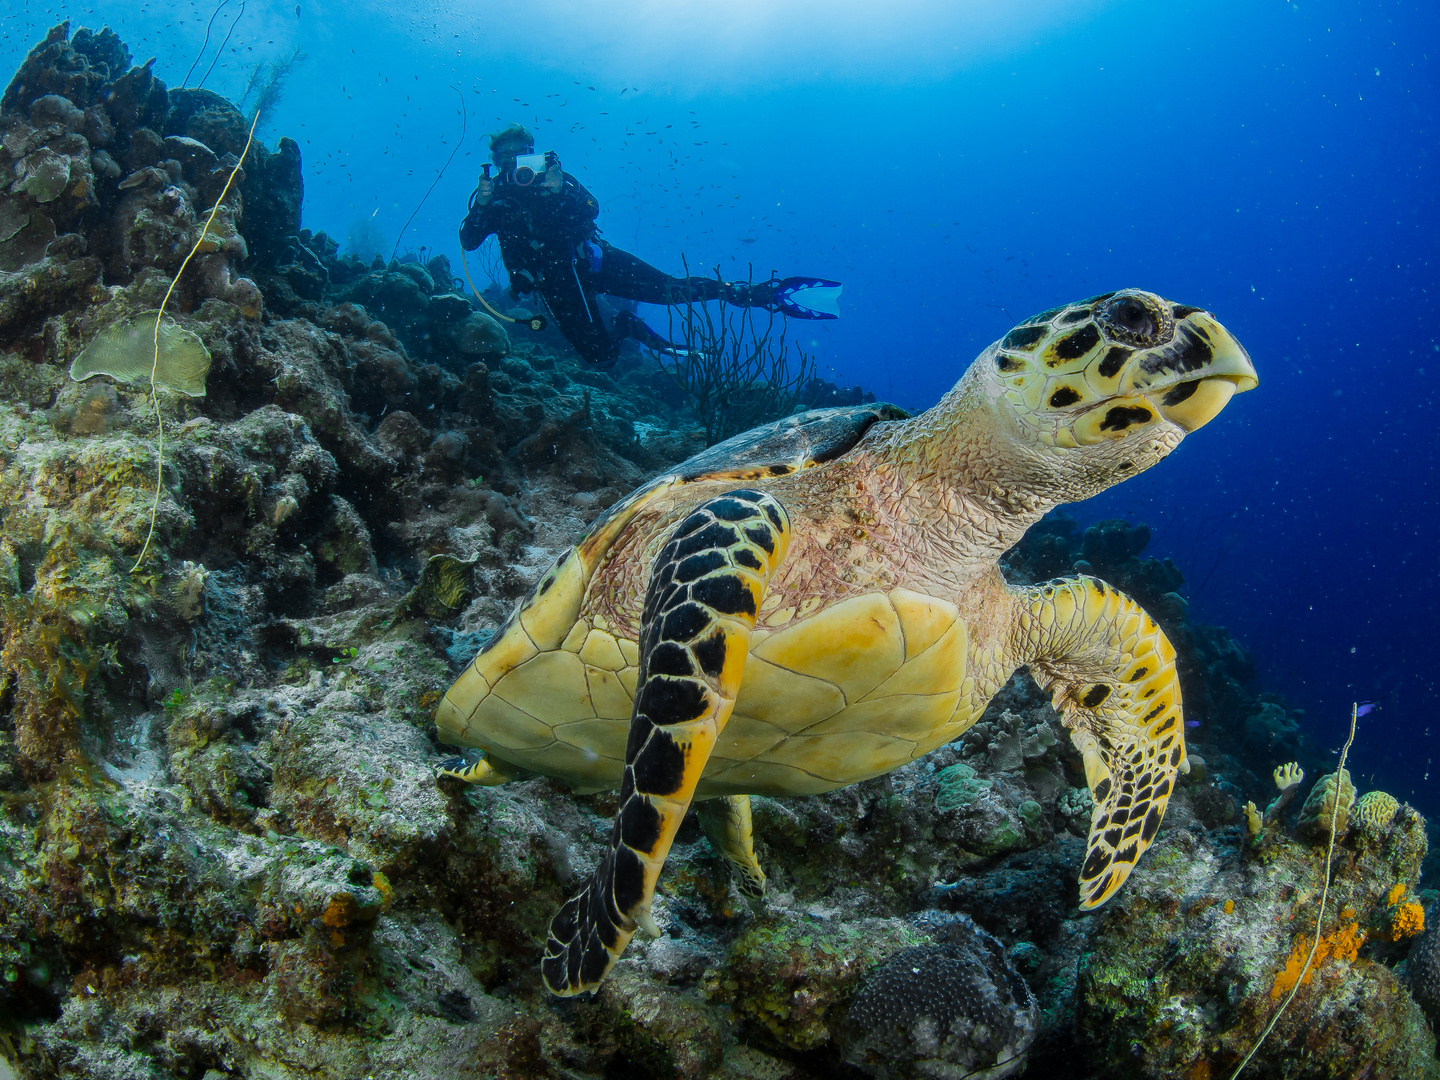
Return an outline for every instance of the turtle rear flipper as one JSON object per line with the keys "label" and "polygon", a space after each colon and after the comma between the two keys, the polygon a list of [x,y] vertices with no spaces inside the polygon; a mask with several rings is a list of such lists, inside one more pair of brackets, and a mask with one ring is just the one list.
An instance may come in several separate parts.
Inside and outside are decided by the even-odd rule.
{"label": "turtle rear flipper", "polygon": [[767,879],[755,856],[753,848],[753,829],[749,795],[724,796],[699,803],[696,808],[698,819],[707,837],[717,852],[730,866],[741,893],[749,898],[758,900],[764,897]]}
{"label": "turtle rear flipper", "polygon": [[453,777],[466,783],[482,786],[498,786],[515,779],[515,772],[498,764],[486,756],[463,755],[450,757],[440,762],[438,769],[440,775]]}
{"label": "turtle rear flipper", "polygon": [[1155,622],[1133,601],[1097,578],[1081,577],[1034,587],[1023,593],[1017,632],[1017,650],[1041,688],[1049,691],[1081,756],[1094,802],[1086,856],[1080,874],[1081,910],[1099,907],[1119,889],[1155,836],[1186,754],[1180,691],[1173,647]]}
{"label": "turtle rear flipper", "polygon": [[774,497],[753,490],[736,490],[703,503],[677,526],[657,558],[646,594],[640,637],[639,678],[629,730],[619,809],[605,856],[587,884],[553,919],[541,967],[546,986],[556,995],[569,996],[594,988],[618,959],[637,927],[656,933],[649,911],[659,873],[716,741],[729,718],[740,685],[756,615],[772,575],[785,557],[790,533],[787,513]]}

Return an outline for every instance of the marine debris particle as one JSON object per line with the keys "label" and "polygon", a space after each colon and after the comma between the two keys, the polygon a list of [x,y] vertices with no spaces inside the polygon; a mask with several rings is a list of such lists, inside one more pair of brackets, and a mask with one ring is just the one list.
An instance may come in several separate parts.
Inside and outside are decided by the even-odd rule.
{"label": "marine debris particle", "polygon": [[155,383],[191,397],[206,396],[206,380],[211,364],[211,354],[198,336],[167,318],[161,319],[158,336],[159,348],[156,352],[155,321],[159,313],[153,309],[122,320],[101,331],[71,364],[71,379],[82,381],[97,375],[105,375],[123,383],[149,383],[153,371]]}

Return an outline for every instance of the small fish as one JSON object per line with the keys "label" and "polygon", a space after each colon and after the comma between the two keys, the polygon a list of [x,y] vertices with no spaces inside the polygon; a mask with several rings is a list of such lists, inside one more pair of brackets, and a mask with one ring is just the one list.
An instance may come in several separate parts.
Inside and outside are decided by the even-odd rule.
{"label": "small fish", "polygon": [[1187,719],[1185,722],[1185,727],[1190,728],[1199,728],[1201,725],[1201,721],[1193,719]]}
{"label": "small fish", "polygon": [[301,5],[297,4],[295,7],[295,14],[298,20],[301,16]]}
{"label": "small fish", "polygon": [[1372,702],[1365,702],[1357,704],[1356,713],[1357,718],[1365,716],[1374,711],[1380,709],[1379,705]]}

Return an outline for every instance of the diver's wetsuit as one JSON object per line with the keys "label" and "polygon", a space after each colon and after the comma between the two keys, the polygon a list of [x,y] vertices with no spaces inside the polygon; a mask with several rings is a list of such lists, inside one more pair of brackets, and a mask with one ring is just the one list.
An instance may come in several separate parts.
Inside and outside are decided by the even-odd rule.
{"label": "diver's wetsuit", "polygon": [[567,171],[560,191],[552,192],[537,183],[522,187],[504,176],[497,178],[491,202],[480,206],[473,196],[458,235],[464,251],[475,250],[490,234],[498,235],[503,261],[509,273],[511,296],[538,290],[559,329],[587,362],[607,368],[616,361],[622,338],[632,337],[655,348],[669,348],[669,344],[629,311],[620,311],[607,329],[594,302],[598,293],[659,305],[715,300],[723,293],[719,280],[703,277],[675,278],[598,238],[598,201]]}

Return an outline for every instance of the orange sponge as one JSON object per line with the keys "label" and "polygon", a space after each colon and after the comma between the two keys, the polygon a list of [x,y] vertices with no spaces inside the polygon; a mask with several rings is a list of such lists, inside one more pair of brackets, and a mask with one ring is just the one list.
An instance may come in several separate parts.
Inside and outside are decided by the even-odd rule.
{"label": "orange sponge", "polygon": [[1419,903],[1412,901],[1401,905],[1391,913],[1390,933],[1392,941],[1399,941],[1406,937],[1421,933],[1424,929],[1424,911]]}
{"label": "orange sponge", "polygon": [[1295,945],[1283,968],[1276,976],[1270,994],[1272,1000],[1277,1000],[1295,986],[1297,981],[1310,982],[1316,969],[1328,959],[1347,962],[1354,961],[1367,935],[1356,923],[1348,923],[1341,926],[1330,934],[1322,936],[1309,969],[1304,971],[1303,981],[1301,975],[1310,950],[1311,942],[1307,935],[1301,934],[1297,936]]}

